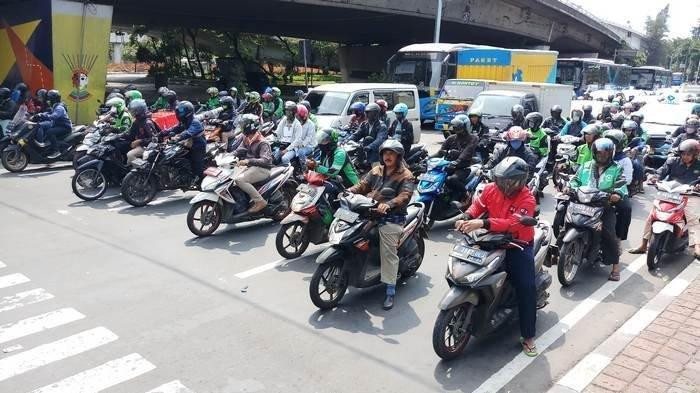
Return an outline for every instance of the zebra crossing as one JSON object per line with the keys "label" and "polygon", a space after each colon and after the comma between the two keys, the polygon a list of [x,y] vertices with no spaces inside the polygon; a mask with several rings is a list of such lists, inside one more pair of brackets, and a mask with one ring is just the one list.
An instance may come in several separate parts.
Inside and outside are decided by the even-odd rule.
{"label": "zebra crossing", "polygon": [[[2,385],[12,382],[13,378],[51,367],[60,367],[62,361],[90,351],[97,351],[120,338],[116,334],[103,326],[93,327],[59,339],[25,349],[22,340],[46,331],[86,319],[86,316],[74,308],[63,307],[24,318],[15,320],[0,325],[0,391],[7,391]],[[87,369],[33,390],[29,386],[25,391],[32,393],[86,393],[103,391],[153,371],[157,367],[138,353],[128,353],[123,356],[100,364],[90,364]],[[54,295],[42,288],[31,288],[31,279],[20,273],[4,273],[8,266],[0,261],[0,316],[5,320],[12,319],[12,314],[20,309],[29,310],[34,305],[55,299]],[[145,393],[195,393],[178,380],[173,380],[156,387],[145,387]]]}

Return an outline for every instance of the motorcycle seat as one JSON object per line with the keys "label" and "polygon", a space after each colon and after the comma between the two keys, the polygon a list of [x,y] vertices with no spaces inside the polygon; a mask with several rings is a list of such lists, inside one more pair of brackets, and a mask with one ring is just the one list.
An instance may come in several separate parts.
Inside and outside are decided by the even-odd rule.
{"label": "motorcycle seat", "polygon": [[69,134],[64,138],[63,139],[64,142],[69,143],[77,139],[79,139],[83,137],[84,136],[82,132],[73,132]]}
{"label": "motorcycle seat", "polygon": [[420,151],[425,148],[425,144],[415,144],[411,146],[410,150],[406,156],[408,156],[412,155],[417,152]]}
{"label": "motorcycle seat", "polygon": [[79,126],[74,126],[72,130],[73,133],[80,133],[84,132],[87,128],[87,126],[85,125],[77,125]]}

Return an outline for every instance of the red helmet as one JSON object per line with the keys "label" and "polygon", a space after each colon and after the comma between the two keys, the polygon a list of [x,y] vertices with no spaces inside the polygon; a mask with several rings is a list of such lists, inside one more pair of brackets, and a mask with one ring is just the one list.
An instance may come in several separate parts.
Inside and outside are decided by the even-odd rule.
{"label": "red helmet", "polygon": [[268,101],[272,100],[273,97],[272,96],[270,93],[264,93],[262,96],[263,100]]}
{"label": "red helmet", "polygon": [[301,105],[298,105],[296,110],[296,114],[299,119],[306,120],[308,117],[308,110],[305,106]]}
{"label": "red helmet", "polygon": [[375,103],[380,106],[382,112],[386,112],[388,109],[388,105],[386,101],[382,99],[378,99],[380,100],[376,100]]}
{"label": "red helmet", "polygon": [[505,136],[505,141],[510,141],[519,140],[524,142],[527,138],[527,132],[520,127],[518,126],[512,126],[507,132]]}

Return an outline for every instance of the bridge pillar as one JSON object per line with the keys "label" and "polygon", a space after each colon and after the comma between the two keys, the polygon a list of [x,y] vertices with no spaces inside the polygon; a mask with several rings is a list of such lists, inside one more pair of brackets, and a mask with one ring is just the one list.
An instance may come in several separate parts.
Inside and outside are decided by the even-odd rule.
{"label": "bridge pillar", "polygon": [[387,60],[404,45],[394,45],[347,46],[339,47],[339,63],[342,76],[344,82],[367,82],[373,74],[378,75],[385,71]]}

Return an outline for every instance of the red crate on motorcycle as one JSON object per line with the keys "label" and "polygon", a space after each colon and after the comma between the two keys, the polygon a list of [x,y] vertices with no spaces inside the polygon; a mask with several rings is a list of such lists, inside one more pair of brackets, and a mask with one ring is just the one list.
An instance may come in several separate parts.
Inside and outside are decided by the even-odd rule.
{"label": "red crate on motorcycle", "polygon": [[175,126],[178,124],[178,121],[174,111],[160,111],[152,113],[152,120],[159,126],[161,130],[165,130]]}

